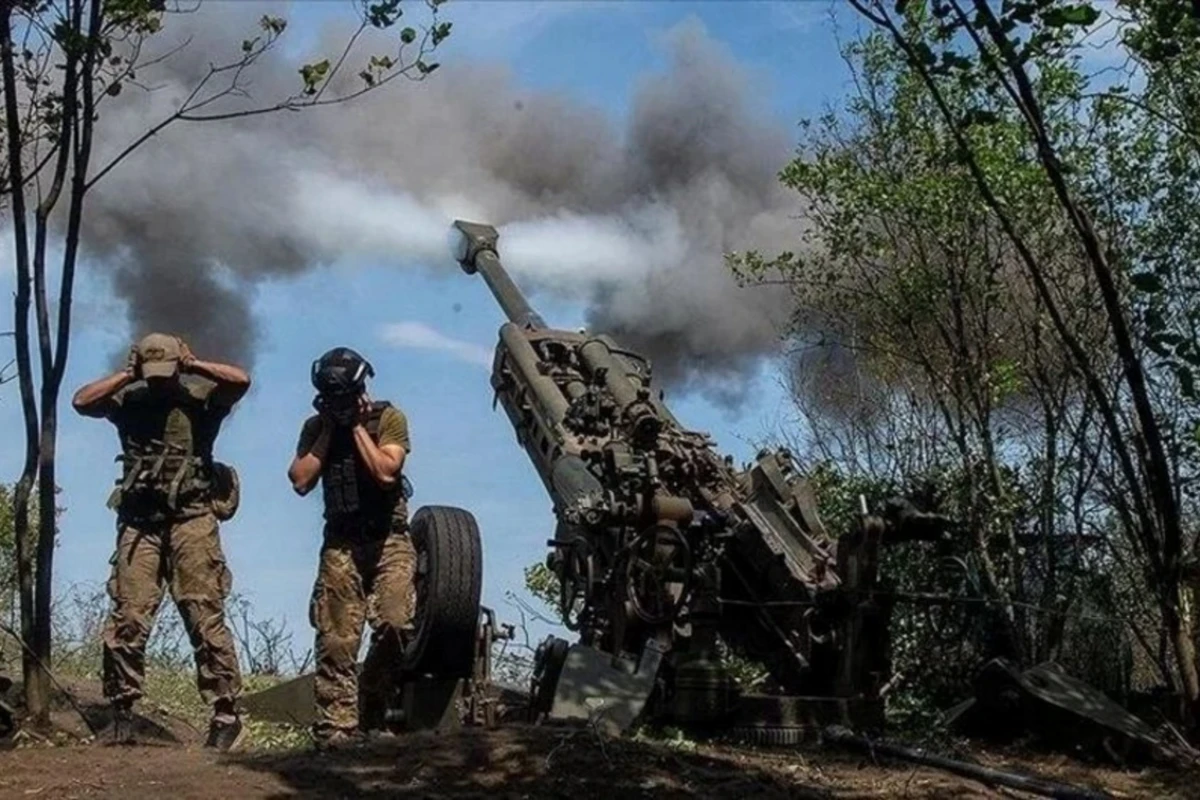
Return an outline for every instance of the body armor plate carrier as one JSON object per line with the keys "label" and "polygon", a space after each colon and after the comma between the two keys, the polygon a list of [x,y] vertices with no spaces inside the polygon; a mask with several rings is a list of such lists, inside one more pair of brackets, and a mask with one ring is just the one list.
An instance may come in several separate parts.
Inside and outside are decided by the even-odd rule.
{"label": "body armor plate carrier", "polygon": [[134,389],[135,406],[120,425],[123,452],[114,459],[123,466],[107,505],[125,518],[146,522],[158,522],[211,512],[224,522],[236,513],[240,498],[240,485],[235,471],[229,466],[213,460],[212,449],[219,424],[200,412],[208,400],[202,384],[184,383],[172,397],[146,400]]}
{"label": "body armor plate carrier", "polygon": [[114,459],[123,466],[122,475],[108,503],[110,508],[138,508],[137,516],[156,519],[172,516],[191,503],[210,501],[213,485],[212,463],[210,459],[188,453],[182,448],[155,440],[142,447],[131,448]]}
{"label": "body armor plate carrier", "polygon": [[[321,476],[326,519],[331,522],[361,522],[386,526],[390,521],[398,499],[411,497],[411,485],[403,475],[393,487],[381,487],[373,478],[359,456],[350,428],[339,428],[333,435]],[[364,426],[374,441],[378,442],[382,414],[392,404],[386,401],[376,401],[372,405]]]}

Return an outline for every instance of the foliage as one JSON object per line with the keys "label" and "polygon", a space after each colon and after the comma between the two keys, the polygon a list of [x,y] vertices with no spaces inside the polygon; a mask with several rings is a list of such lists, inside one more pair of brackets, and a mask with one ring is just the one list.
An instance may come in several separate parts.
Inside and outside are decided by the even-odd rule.
{"label": "foliage", "polygon": [[[141,703],[146,709],[164,713],[183,721],[198,732],[206,732],[212,709],[203,703],[196,689],[194,673],[185,668],[166,669],[160,666],[151,666],[147,671],[145,688],[146,696]],[[311,745],[311,734],[301,726],[269,722],[246,716],[245,721],[248,733],[244,747],[263,751],[296,749]],[[282,681],[278,676],[258,675],[251,674],[243,677],[244,691],[248,694],[266,689]]]}
{"label": "foliage", "polygon": [[[1101,662],[1094,653],[1132,652],[1193,700],[1200,695],[1191,636],[1194,624],[1180,578],[1194,535],[1196,465],[1195,346],[1197,235],[1191,211],[1199,200],[1196,45],[1180,3],[1134,0],[1118,3],[1122,37],[1113,45],[1132,59],[1129,73],[1085,74],[1083,41],[1104,16],[1094,4],[1049,0],[889,2],[853,0],[853,7],[876,28],[846,49],[856,88],[842,110],[803,124],[806,148],[779,176],[806,201],[808,222],[794,250],[775,257],[746,252],[730,259],[741,281],[780,284],[795,297],[794,364],[787,378],[809,436],[799,447],[824,490],[859,493],[900,490],[961,521],[961,532],[931,557],[889,552],[885,566],[901,586],[941,585],[979,604],[981,622],[947,641],[970,662],[1001,653],[1026,662],[1054,656],[1090,669],[1113,667],[1096,680],[1126,691],[1138,670],[1124,657]],[[929,693],[938,677],[917,672],[950,654],[915,610],[902,610],[897,631],[897,671]],[[832,514],[853,506],[824,496]]]}
{"label": "foliage", "polygon": [[[1081,393],[1059,351],[1042,330],[1045,310],[1015,264],[1015,255],[967,169],[959,162],[954,134],[919,80],[884,38],[874,34],[846,49],[859,89],[847,102],[845,117],[830,113],[816,124],[806,123],[807,152],[784,168],[780,180],[809,200],[811,226],[802,234],[802,250],[769,260],[752,253],[733,261],[743,280],[781,280],[796,297],[796,339],[801,348],[793,388],[810,426],[838,443],[821,451],[815,480],[823,482],[822,469],[845,464],[861,493],[880,503],[890,491],[911,494],[961,521],[966,538],[951,557],[968,573],[981,599],[1006,605],[1029,598],[1027,554],[1017,540],[1055,528],[1046,520],[1077,476],[1061,464],[1061,449],[1090,430]],[[1022,123],[973,84],[949,86],[943,99],[957,117],[984,116],[991,122],[970,128],[970,144],[1011,208],[1026,209],[1013,222],[1047,259],[1049,279],[1085,301],[1090,290],[1075,277],[1080,263],[1064,246],[1062,226],[1038,210],[1053,199],[1020,133]],[[1053,648],[1038,623],[1013,610],[999,620],[1002,652],[1022,659]],[[1073,115],[1077,84],[1066,72],[1046,69],[1041,82],[1065,118]],[[1101,326],[1084,302],[1072,317],[1094,353],[1106,344]],[[835,494],[828,506],[847,514],[856,504]]]}
{"label": "foliage", "polygon": [[0,616],[7,618],[8,612],[14,605],[16,585],[15,563],[13,558],[14,548],[14,526],[11,491],[8,486],[0,484]]}
{"label": "foliage", "polygon": [[547,610],[557,616],[560,602],[559,597],[560,588],[558,576],[543,562],[538,562],[528,566],[524,570],[524,585],[527,592],[545,605]]}

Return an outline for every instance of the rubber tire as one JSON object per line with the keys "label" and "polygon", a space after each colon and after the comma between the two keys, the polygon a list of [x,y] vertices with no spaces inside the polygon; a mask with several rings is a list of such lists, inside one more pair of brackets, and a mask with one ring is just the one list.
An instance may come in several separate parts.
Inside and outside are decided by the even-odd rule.
{"label": "rubber tire", "polygon": [[805,740],[808,733],[805,728],[798,727],[752,726],[734,727],[730,732],[730,738],[741,743],[770,747],[790,747],[802,744]]}
{"label": "rubber tire", "polygon": [[413,637],[405,652],[402,667],[406,672],[443,678],[465,678],[471,676],[474,666],[481,606],[482,574],[482,548],[479,528],[473,515],[463,509],[443,506],[426,506],[418,509],[411,519],[410,530],[417,557],[417,604]]}

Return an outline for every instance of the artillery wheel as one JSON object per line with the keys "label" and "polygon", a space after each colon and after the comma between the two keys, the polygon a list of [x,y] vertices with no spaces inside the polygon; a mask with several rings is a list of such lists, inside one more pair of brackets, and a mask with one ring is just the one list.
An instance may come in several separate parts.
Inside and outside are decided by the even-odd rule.
{"label": "artillery wheel", "polygon": [[459,508],[442,506],[426,506],[418,509],[412,517],[410,529],[417,560],[414,578],[415,602],[412,638],[405,652],[402,665],[404,671],[447,678],[465,678],[470,676],[474,665],[482,586],[482,547],[478,525],[472,514]]}
{"label": "artillery wheel", "polygon": [[742,726],[731,729],[730,738],[735,741],[746,744],[768,747],[787,747],[799,745],[810,739],[814,738],[812,733],[804,727],[792,726]]}
{"label": "artillery wheel", "polygon": [[[621,555],[626,598],[637,616],[647,625],[661,625],[673,621],[690,595],[693,573],[693,557],[687,539],[677,528],[663,525],[655,525],[642,532]],[[667,588],[674,578],[672,573],[682,576],[682,586],[677,598],[669,601]]]}

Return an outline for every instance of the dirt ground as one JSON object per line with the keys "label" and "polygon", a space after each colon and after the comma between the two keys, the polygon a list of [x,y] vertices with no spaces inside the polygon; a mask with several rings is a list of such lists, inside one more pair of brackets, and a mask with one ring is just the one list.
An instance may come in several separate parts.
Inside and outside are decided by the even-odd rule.
{"label": "dirt ground", "polygon": [[[61,746],[35,745],[0,753],[0,798],[269,798],[496,797],[513,798],[654,797],[677,798],[954,798],[964,800],[1025,795],[990,790],[978,783],[924,768],[882,766],[854,756],[837,756],[806,747],[774,751],[701,747],[688,751],[661,744],[600,740],[589,731],[569,731],[508,725],[490,732],[476,729],[440,736],[420,734],[376,740],[350,750],[322,754],[311,750],[214,754],[199,747],[198,731],[177,744],[124,747],[90,744]],[[1196,798],[1200,777],[1147,771],[1126,773],[1085,768],[1065,758],[1024,758],[1017,767],[1049,778],[1107,790],[1115,798]],[[996,754],[975,754],[981,763],[1001,767],[1007,760]]]}

